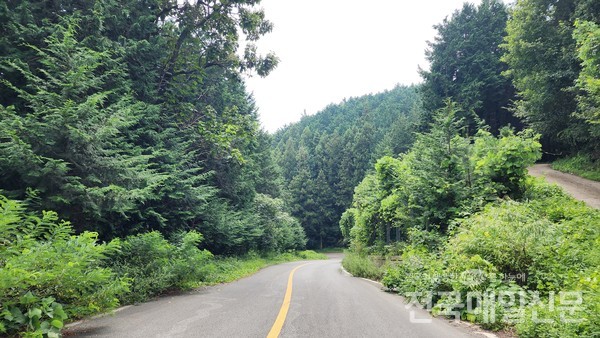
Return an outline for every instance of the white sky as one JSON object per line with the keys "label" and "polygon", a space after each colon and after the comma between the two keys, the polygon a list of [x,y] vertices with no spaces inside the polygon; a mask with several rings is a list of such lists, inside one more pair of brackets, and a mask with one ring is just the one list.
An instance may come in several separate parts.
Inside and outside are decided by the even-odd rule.
{"label": "white sky", "polygon": [[[266,79],[255,76],[247,79],[247,89],[254,94],[259,110],[262,126],[271,133],[287,124],[298,121],[305,110],[310,115],[321,110],[330,103],[338,103],[343,99],[391,89],[397,84],[408,84],[422,82],[417,71],[419,65],[423,68],[429,67],[424,54],[427,40],[433,40],[435,33],[433,27],[462,6],[464,0],[263,0],[260,6],[265,9],[267,19],[274,23],[274,30],[257,42],[260,53],[275,52],[281,60],[279,65]],[[479,0],[468,1],[478,4]]]}

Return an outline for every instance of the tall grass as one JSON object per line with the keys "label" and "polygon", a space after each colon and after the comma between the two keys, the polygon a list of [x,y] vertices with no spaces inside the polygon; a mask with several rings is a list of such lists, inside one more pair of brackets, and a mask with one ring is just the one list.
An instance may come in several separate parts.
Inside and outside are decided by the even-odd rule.
{"label": "tall grass", "polygon": [[600,161],[596,161],[592,160],[590,156],[586,154],[580,153],[574,156],[560,159],[552,163],[551,167],[556,170],[576,175],[585,178],[597,181],[600,181]]}
{"label": "tall grass", "polygon": [[342,261],[343,268],[353,275],[357,277],[361,277],[376,280],[381,280],[383,276],[384,271],[383,267],[377,265],[369,256],[363,255],[348,251],[346,251],[345,255]]}

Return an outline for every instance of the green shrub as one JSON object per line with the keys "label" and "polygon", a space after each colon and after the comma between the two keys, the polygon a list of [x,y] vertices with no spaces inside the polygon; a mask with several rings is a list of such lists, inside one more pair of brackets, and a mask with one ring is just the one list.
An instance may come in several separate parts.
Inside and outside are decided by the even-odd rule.
{"label": "green shrub", "polygon": [[69,222],[59,221],[55,212],[43,212],[41,218],[26,211],[23,203],[0,197],[0,332],[12,334],[20,331],[35,336],[47,335],[55,337],[67,317],[79,317],[105,311],[118,305],[118,297],[127,291],[127,283],[125,279],[117,277],[110,269],[100,266],[102,261],[119,249],[119,241],[113,241],[107,244],[97,244],[97,233],[87,232],[74,236]]}
{"label": "green shrub", "polygon": [[523,315],[523,320],[516,325],[516,330],[519,337],[528,338],[567,338],[590,337],[598,337],[600,334],[600,323],[598,322],[600,303],[597,295],[595,301],[591,301],[590,297],[582,299],[582,304],[578,306],[567,305],[570,310],[566,309],[560,300],[560,295],[555,295],[553,304],[547,299],[543,299],[536,304],[525,308]]}
{"label": "green shrub", "polygon": [[357,277],[361,277],[370,279],[375,280],[380,280],[383,276],[384,268],[374,263],[372,259],[368,256],[364,255],[360,255],[356,253],[350,252],[346,252],[344,257],[342,261],[342,265],[348,272]]}
{"label": "green shrub", "polygon": [[483,211],[461,221],[456,235],[450,239],[448,247],[450,256],[459,257],[463,256],[468,257],[479,256],[497,268],[499,272],[508,275],[529,274],[534,261],[539,258],[538,253],[542,251],[547,247],[556,245],[558,230],[555,224],[545,218],[541,218],[529,205],[512,201],[505,201],[499,204],[488,205]]}
{"label": "green shrub", "polygon": [[176,235],[172,243],[166,240],[159,232],[154,231],[148,233],[127,237],[123,242],[121,251],[113,256],[110,265],[113,270],[121,276],[131,278],[131,292],[122,296],[121,300],[128,303],[143,301],[171,289],[184,289],[197,285],[206,278],[212,268],[209,263],[212,258],[212,254],[205,250],[200,250],[197,246],[202,240],[201,234],[193,231]]}
{"label": "green shrub", "polygon": [[[600,264],[600,211],[590,208],[566,195],[562,190],[539,179],[527,179],[523,202],[507,201],[490,205],[480,212],[458,222],[459,227],[449,241],[445,253],[448,275],[459,276],[461,271],[478,270],[483,272],[483,276],[493,276],[496,270],[501,273],[498,279],[482,279],[477,284],[478,289],[491,290],[497,292],[506,288],[518,291],[519,286],[503,280],[501,276],[525,274],[526,280],[516,280],[528,290],[538,292],[539,301],[526,296],[526,304],[519,316],[517,328],[520,336],[529,337],[591,337],[600,334],[600,293],[598,268]],[[582,322],[569,323],[560,319],[566,310],[555,298],[555,309],[550,308],[551,297],[557,297],[562,292],[581,293],[582,303],[568,315]],[[460,279],[452,281],[452,289],[464,293],[470,290]],[[484,327],[495,329],[500,328],[502,323],[486,323]],[[471,320],[480,322],[483,318],[475,311]],[[520,311],[514,308],[499,308],[497,312]],[[534,313],[548,321],[535,321]]]}
{"label": "green shrub", "polygon": [[390,267],[386,270],[382,280],[383,285],[389,289],[392,289],[404,295],[413,292],[431,292],[440,290],[440,284],[443,283],[444,266],[441,260],[439,260],[436,254],[429,251],[423,246],[408,245],[404,250],[397,265]]}
{"label": "green shrub", "polygon": [[493,188],[499,196],[509,195],[513,197],[518,197],[523,193],[525,180],[528,175],[527,168],[541,158],[541,145],[539,141],[539,135],[535,135],[531,130],[525,130],[516,135],[509,127],[501,128],[499,137],[495,137],[487,131],[479,130],[474,143],[472,161],[475,162],[474,173],[481,180],[479,189],[488,189]]}

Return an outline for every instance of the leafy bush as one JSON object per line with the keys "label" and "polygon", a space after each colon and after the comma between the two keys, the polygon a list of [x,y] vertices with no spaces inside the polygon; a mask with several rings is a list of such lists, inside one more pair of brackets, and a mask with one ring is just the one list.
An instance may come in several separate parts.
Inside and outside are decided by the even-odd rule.
{"label": "leafy bush", "polygon": [[425,247],[410,245],[405,248],[397,265],[387,269],[382,280],[383,285],[389,289],[397,291],[401,294],[405,294],[411,292],[428,292],[440,289],[440,285],[443,281],[443,262],[439,260],[436,254],[428,251]]}
{"label": "leafy bush", "polygon": [[[581,294],[580,299],[577,293],[562,295],[558,294],[552,299],[542,299],[538,302],[526,308],[522,321],[516,324],[516,330],[519,337],[532,338],[557,338],[596,337],[600,336],[600,272],[596,271],[580,274],[581,278],[579,283],[572,288]],[[534,320],[535,317],[543,320]]]}
{"label": "leafy bush", "polygon": [[193,231],[177,234],[171,244],[157,231],[147,233],[127,237],[123,242],[121,251],[112,256],[110,267],[120,276],[131,279],[131,292],[122,296],[121,300],[128,303],[143,301],[171,289],[183,289],[195,286],[205,279],[213,265],[209,264],[213,256],[210,252],[198,249],[198,245],[202,240],[202,235]]}
{"label": "leafy bush", "polygon": [[[527,337],[570,337],[598,335],[600,327],[600,276],[597,271],[600,264],[600,212],[574,200],[557,187],[537,178],[529,177],[522,181],[522,201],[504,200],[489,204],[479,212],[455,220],[448,240],[444,243],[437,232],[412,229],[408,232],[408,241],[394,246],[402,249],[400,260],[387,268],[382,281],[385,286],[411,298],[415,296],[422,304],[431,301],[433,315],[457,315],[464,319],[478,323],[484,328],[497,330],[515,322],[520,335]],[[581,303],[569,308],[568,300],[562,304],[558,299],[562,291],[581,296]],[[497,297],[488,301],[470,298],[469,294]],[[500,299],[501,294],[514,295],[516,303]],[[573,323],[564,322],[565,311],[570,311],[567,316],[581,321]],[[534,315],[548,321],[536,321]],[[549,307],[554,296],[554,308]],[[472,308],[464,306],[470,303]]]}
{"label": "leafy bush", "polygon": [[43,212],[41,217],[27,212],[23,203],[0,196],[0,332],[12,334],[21,331],[25,331],[34,336],[47,335],[56,337],[67,316],[76,317],[105,311],[118,305],[117,297],[125,293],[128,285],[126,280],[118,277],[109,269],[101,266],[102,261],[119,250],[119,241],[113,241],[107,244],[97,244],[97,233],[87,232],[74,236],[69,222],[59,221],[55,212]]}
{"label": "leafy bush", "polygon": [[549,219],[542,218],[526,204],[510,201],[506,201],[499,204],[488,205],[483,211],[461,221],[456,235],[450,239],[448,249],[451,256],[460,257],[464,256],[469,257],[477,255],[489,262],[505,275],[514,274],[530,273],[530,269],[544,247],[554,246],[556,241],[557,228]]}
{"label": "leafy bush", "polygon": [[500,196],[508,195],[514,198],[520,196],[525,188],[524,184],[527,177],[527,168],[541,158],[539,135],[535,135],[531,130],[525,130],[515,136],[510,128],[506,127],[500,130],[500,137],[495,137],[487,131],[481,130],[476,134],[471,161],[475,162],[474,174],[480,178],[479,186],[484,189],[494,189],[496,194]]}
{"label": "leafy bush", "polygon": [[[506,201],[488,206],[482,211],[459,222],[460,226],[448,243],[445,253],[449,274],[454,275],[461,271],[476,269],[484,272],[484,276],[493,276],[497,268],[500,279],[481,281],[478,288],[499,291],[508,288],[517,288],[502,277],[520,275],[526,278],[515,281],[529,290],[538,292],[539,300],[529,298],[517,326],[520,336],[531,337],[562,337],[593,336],[599,333],[600,321],[598,313],[600,306],[598,268],[600,264],[600,227],[600,211],[589,208],[584,203],[574,200],[554,185],[547,184],[543,180],[530,178],[526,180],[525,202]],[[574,323],[564,321],[565,304],[560,304],[558,298],[561,292],[573,292],[581,295],[581,303],[573,307],[568,316],[582,321]],[[453,290],[464,292],[469,291],[457,283],[452,283]],[[478,268],[464,262],[482,261]],[[545,321],[535,321],[534,313]],[[487,323],[491,328],[499,328],[492,323]],[[514,309],[503,309],[500,311],[517,311]],[[555,297],[554,304],[550,297]],[[476,321],[482,320],[477,316]]]}

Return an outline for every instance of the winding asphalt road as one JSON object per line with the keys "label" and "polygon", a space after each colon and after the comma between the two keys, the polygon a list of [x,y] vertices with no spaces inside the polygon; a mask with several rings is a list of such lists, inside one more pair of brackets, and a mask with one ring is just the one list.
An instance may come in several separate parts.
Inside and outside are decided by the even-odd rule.
{"label": "winding asphalt road", "polygon": [[[332,254],[329,260],[289,263],[268,267],[251,276],[232,283],[203,288],[187,294],[163,297],[151,302],[123,308],[113,314],[72,324],[64,332],[65,336],[78,337],[265,337],[271,332],[270,337],[359,337],[484,337],[465,325],[434,317],[430,323],[411,323],[411,310],[416,319],[426,319],[431,318],[427,312],[414,308],[406,309],[406,304],[399,296],[382,291],[379,284],[351,276],[341,269],[341,254]],[[281,312],[287,307],[282,305],[286,292],[291,293],[289,307],[281,322]],[[280,331],[273,326],[278,321],[283,324]],[[289,274],[295,269],[292,279]]]}
{"label": "winding asphalt road", "polygon": [[[245,337],[367,337],[489,337],[493,335],[460,324],[437,318],[431,318],[427,312],[414,308],[408,308],[402,298],[390,293],[382,292],[380,284],[350,276],[341,269],[341,254],[335,254],[325,261],[295,262],[268,267],[251,276],[229,284],[202,288],[186,294],[164,297],[140,305],[121,308],[112,315],[103,316],[71,324],[64,332],[65,336],[80,337]],[[600,183],[552,170],[549,166],[541,164],[530,167],[530,174],[545,177],[549,182],[557,183],[576,198],[583,200],[593,207],[600,208]],[[414,323],[411,317],[421,320],[425,319],[431,323]]]}

